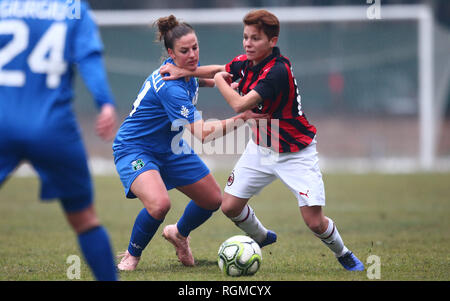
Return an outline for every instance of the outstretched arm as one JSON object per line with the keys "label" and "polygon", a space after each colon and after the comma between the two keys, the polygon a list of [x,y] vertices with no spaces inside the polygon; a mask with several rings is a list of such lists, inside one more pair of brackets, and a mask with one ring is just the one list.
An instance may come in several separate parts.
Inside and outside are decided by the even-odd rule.
{"label": "outstretched arm", "polygon": [[254,113],[250,110],[249,110],[242,113],[227,119],[223,120],[210,121],[206,122],[203,120],[199,120],[191,124],[185,125],[195,137],[202,141],[202,143],[206,143],[215,139],[221,137],[245,124],[245,122],[250,120],[257,121],[263,119],[269,119],[271,115],[267,114],[260,114]]}
{"label": "outstretched arm", "polygon": [[[191,71],[184,69],[178,67],[172,64],[168,63],[160,68],[160,73],[164,80],[174,80],[183,77],[188,77],[193,76],[195,77],[208,79],[208,78],[212,79],[217,72],[225,71],[225,65],[210,65],[202,66],[198,67],[195,71]],[[169,74],[169,76],[164,76],[165,74]]]}
{"label": "outstretched arm", "polygon": [[199,78],[199,86],[202,87],[214,87],[215,85],[215,83],[214,79]]}

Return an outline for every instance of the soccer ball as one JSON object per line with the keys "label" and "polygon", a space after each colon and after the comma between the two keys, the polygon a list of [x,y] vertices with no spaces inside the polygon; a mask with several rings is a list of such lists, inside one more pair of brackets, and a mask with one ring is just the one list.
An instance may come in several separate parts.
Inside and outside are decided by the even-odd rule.
{"label": "soccer ball", "polygon": [[259,270],[262,260],[262,254],[259,245],[250,237],[242,235],[238,235],[230,238],[223,242],[220,247],[218,253],[218,264],[220,269],[228,276],[246,276],[255,274]]}

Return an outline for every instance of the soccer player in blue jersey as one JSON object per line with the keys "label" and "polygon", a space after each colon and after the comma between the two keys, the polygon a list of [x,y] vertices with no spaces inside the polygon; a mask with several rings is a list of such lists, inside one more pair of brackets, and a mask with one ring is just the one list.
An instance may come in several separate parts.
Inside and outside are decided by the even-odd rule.
{"label": "soccer player in blue jersey", "polygon": [[[191,199],[177,223],[166,226],[163,230],[163,236],[174,245],[179,259],[184,266],[194,266],[195,262],[189,244],[189,233],[208,220],[220,206],[222,198],[221,190],[208,168],[181,137],[184,128],[188,128],[194,136],[205,142],[235,129],[235,122],[238,118],[243,120],[265,118],[267,114],[255,114],[250,110],[225,120],[204,122],[195,106],[197,101],[199,85],[215,85],[212,80],[198,80],[193,77],[185,77],[172,81],[164,81],[158,68],[145,81],[133,105],[133,109],[120,127],[113,145],[114,157],[117,170],[124,187],[126,198],[139,198],[144,207],[137,216],[132,231],[128,248],[121,256],[123,256],[117,267],[121,270],[135,270],[142,253],[163,221],[171,205],[168,190],[175,188],[183,193]],[[199,46],[195,32],[190,25],[179,21],[173,15],[158,19],[158,39],[163,41],[169,57],[163,64],[171,63],[194,72],[199,63]]]}
{"label": "soccer player in blue jersey", "polygon": [[83,1],[68,2],[64,0],[40,1],[22,1],[0,0],[0,185],[5,181],[10,173],[23,161],[29,161],[39,175],[41,182],[41,195],[42,200],[59,199],[68,221],[77,235],[80,248],[96,279],[101,280],[117,280],[113,254],[108,235],[97,216],[93,204],[93,188],[88,168],[86,154],[72,108],[74,64],[77,65],[100,110],[96,123],[97,134],[103,139],[110,140],[114,137],[117,120],[114,101],[109,88],[101,54],[102,46],[97,27],[91,17],[88,4]]}
{"label": "soccer player in blue jersey", "polygon": [[[278,237],[274,231],[266,229],[256,216],[253,209],[247,204],[250,198],[276,179],[280,179],[295,195],[302,216],[307,226],[334,254],[344,268],[353,271],[364,271],[364,264],[345,246],[333,220],[325,216],[322,209],[325,204],[325,192],[316,149],[316,128],[309,123],[302,109],[301,98],[289,59],[282,55],[277,45],[280,26],[278,18],[267,10],[262,9],[249,12],[244,18],[243,45],[246,54],[239,55],[226,65],[202,66],[193,71],[168,65],[161,68],[161,73],[170,73],[166,80],[188,75],[193,76],[214,77],[217,87],[227,102],[236,112],[251,109],[256,113],[265,113],[272,117],[266,128],[252,127],[253,135],[241,157],[234,167],[226,186],[221,209],[235,224],[258,242],[261,247],[274,243]],[[233,81],[239,81],[238,92],[229,84]]]}

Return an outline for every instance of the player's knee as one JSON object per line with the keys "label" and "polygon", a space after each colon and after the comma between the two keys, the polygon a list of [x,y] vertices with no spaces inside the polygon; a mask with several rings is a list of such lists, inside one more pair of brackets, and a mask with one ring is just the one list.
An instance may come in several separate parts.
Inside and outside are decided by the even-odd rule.
{"label": "player's knee", "polygon": [[217,210],[221,207],[222,201],[222,195],[220,186],[217,184],[216,183],[216,187],[213,187],[209,194],[207,208],[204,209],[213,210]]}
{"label": "player's knee", "polygon": [[233,202],[230,202],[228,201],[224,198],[221,205],[221,209],[225,216],[229,217],[227,218],[232,218],[238,216],[240,212],[238,212],[239,210],[240,209],[235,207]]}
{"label": "player's knee", "polygon": [[100,222],[92,205],[80,211],[72,212],[66,212],[66,216],[69,223],[73,229],[77,233],[81,233],[89,229],[99,226]]}
{"label": "player's knee", "polygon": [[317,234],[321,234],[321,233],[325,232],[326,228],[324,230],[324,226],[322,220],[318,218],[312,218],[308,219],[305,219],[305,222],[308,228],[313,232]]}
{"label": "player's knee", "polygon": [[171,207],[171,203],[169,197],[167,196],[159,196],[161,197],[150,199],[152,200],[142,200],[143,203],[149,214],[156,219],[161,220],[163,220],[169,211]]}
{"label": "player's knee", "polygon": [[164,198],[159,200],[154,209],[154,216],[161,220],[164,219],[164,218],[169,211],[171,207],[170,199],[168,198]]}
{"label": "player's knee", "polygon": [[212,196],[207,200],[209,201],[205,202],[201,205],[199,206],[207,210],[211,210],[214,211],[218,210],[221,206],[222,200],[220,195]]}
{"label": "player's knee", "polygon": [[222,196],[220,188],[219,189],[216,193],[212,199],[213,200],[211,204],[213,208],[213,210],[217,210],[221,207],[222,201]]}

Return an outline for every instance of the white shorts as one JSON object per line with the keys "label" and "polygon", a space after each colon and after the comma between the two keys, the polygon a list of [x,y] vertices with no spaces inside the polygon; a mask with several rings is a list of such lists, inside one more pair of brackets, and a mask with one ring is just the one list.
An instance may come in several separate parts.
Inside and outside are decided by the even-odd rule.
{"label": "white shorts", "polygon": [[244,152],[235,166],[229,177],[224,191],[236,197],[247,199],[258,193],[266,186],[278,178],[293,192],[298,201],[299,207],[306,206],[325,206],[325,194],[323,181],[321,172],[319,168],[318,159],[316,148],[316,140],[314,139],[310,145],[298,152],[292,153],[276,153],[267,148],[256,145],[251,138]]}

